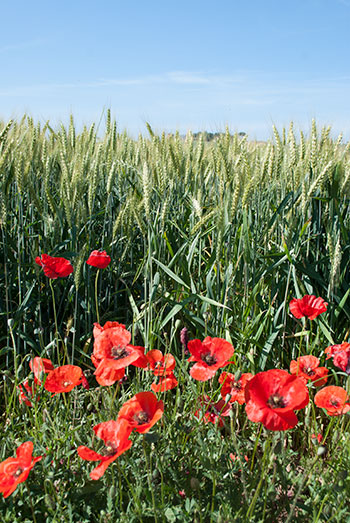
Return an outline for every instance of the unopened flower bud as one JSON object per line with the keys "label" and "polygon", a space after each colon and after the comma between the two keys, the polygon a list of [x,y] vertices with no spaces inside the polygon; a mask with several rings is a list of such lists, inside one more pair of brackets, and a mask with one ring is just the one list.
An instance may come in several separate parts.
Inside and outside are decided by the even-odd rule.
{"label": "unopened flower bud", "polygon": [[191,477],[190,481],[190,485],[193,491],[194,490],[198,490],[200,487],[200,483],[198,479],[194,477]]}
{"label": "unopened flower bud", "polygon": [[319,456],[324,456],[326,454],[327,450],[325,446],[321,445],[318,447],[317,454]]}

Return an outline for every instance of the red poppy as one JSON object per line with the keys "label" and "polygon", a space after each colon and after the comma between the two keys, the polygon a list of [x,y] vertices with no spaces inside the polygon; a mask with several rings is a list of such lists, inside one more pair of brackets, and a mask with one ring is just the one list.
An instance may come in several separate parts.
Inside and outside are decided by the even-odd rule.
{"label": "red poppy", "polygon": [[45,374],[55,369],[50,359],[42,358],[38,357],[34,357],[34,359],[30,360],[29,364],[30,368],[34,374],[34,381],[35,383],[40,385],[42,383],[43,377]]}
{"label": "red poppy", "polygon": [[100,461],[100,463],[90,474],[90,479],[97,480],[102,477],[109,465],[111,463],[117,459],[121,454],[130,449],[132,442],[129,438],[131,431],[129,424],[124,420],[110,420],[96,425],[93,429],[97,437],[103,440],[106,446],[100,454],[85,446],[79,446],[77,452],[82,459],[90,461]]}
{"label": "red poppy", "polygon": [[102,250],[93,250],[90,255],[86,263],[91,266],[101,269],[105,268],[110,264],[111,260],[110,256],[108,255],[106,251]]}
{"label": "red poppy", "polygon": [[321,314],[327,310],[328,303],[324,301],[321,297],[316,298],[316,296],[312,295],[306,295],[299,299],[293,298],[289,304],[290,312],[298,319],[307,316],[310,320],[314,320],[317,316]]}
{"label": "red poppy", "polygon": [[157,401],[157,397],[151,392],[140,392],[124,403],[118,414],[118,420],[123,419],[127,420],[132,429],[140,433],[147,433],[157,421],[162,417],[164,409],[163,401]]}
{"label": "red poppy", "polygon": [[317,440],[318,443],[321,443],[323,438],[322,434],[320,433],[319,432],[316,436],[316,434],[312,434],[311,437],[312,440]]}
{"label": "red poppy", "polygon": [[[120,380],[124,378],[125,374],[125,368],[117,369],[110,368],[109,366],[102,366],[99,370],[99,374],[94,373],[97,382],[102,386],[110,386]],[[92,353],[91,359],[95,367],[99,367],[101,360],[97,360]]]}
{"label": "red poppy", "polygon": [[245,389],[246,401],[247,403],[245,409],[248,417],[251,421],[263,423],[264,427],[272,431],[286,430],[295,426],[299,422],[294,412],[303,408],[308,404],[309,400],[308,390],[303,380],[291,375],[286,371],[278,369],[273,369],[267,371],[258,373],[248,382]]}
{"label": "red poppy", "polygon": [[38,456],[33,458],[32,454],[33,450],[33,444],[31,441],[27,441],[19,446],[16,451],[16,458],[8,458],[0,463],[0,490],[5,498],[12,494],[17,487],[19,483],[24,482],[27,478],[31,469],[33,468],[36,463],[42,459],[42,456]]}
{"label": "red poppy", "polygon": [[350,375],[350,344],[346,342],[342,342],[344,343],[327,347],[325,350],[327,357],[326,359],[333,358],[333,364],[340,369]]}
{"label": "red poppy", "polygon": [[[123,378],[125,374],[125,368],[121,369],[109,369],[107,366],[99,376],[95,376],[98,383],[103,386],[108,386],[112,385],[116,382]],[[125,325],[115,322],[107,321],[103,327],[98,323],[94,323],[93,334],[95,341],[99,335],[104,331],[117,327],[119,327],[125,330]],[[101,360],[96,358],[92,353],[91,358],[93,363],[96,368],[98,367]]]}
{"label": "red poppy", "polygon": [[228,404],[222,399],[217,402],[213,402],[208,396],[205,396],[199,400],[201,407],[193,414],[198,418],[205,423],[209,423],[209,422],[214,424],[218,423],[219,428],[224,426],[223,417],[229,416],[231,409],[231,405]]}
{"label": "red poppy", "polygon": [[103,328],[99,325],[95,323],[94,333],[95,339],[92,358],[93,363],[97,368],[94,374],[101,385],[109,385],[120,379],[124,376],[124,372],[125,367],[131,364],[138,367],[147,368],[147,361],[144,355],[144,347],[130,345],[131,336],[130,332],[126,330],[124,326],[114,322],[109,322]]}
{"label": "red poppy", "polygon": [[316,406],[326,409],[327,414],[330,416],[338,416],[347,412],[350,411],[350,405],[347,401],[349,398],[346,390],[341,387],[337,386],[327,386],[316,393],[314,400]]}
{"label": "red poppy", "polygon": [[173,372],[176,363],[174,356],[169,353],[164,356],[162,352],[156,349],[151,349],[145,356],[148,363],[148,367],[158,379],[151,386],[152,392],[165,392],[174,388],[179,384]]}
{"label": "red poppy", "polygon": [[307,355],[296,358],[298,360],[292,360],[290,364],[290,373],[304,380],[306,384],[310,379],[315,386],[323,386],[327,382],[328,376],[328,369],[324,367],[319,367],[320,361],[317,357],[311,355]]}
{"label": "red poppy", "polygon": [[[240,459],[237,456],[232,453],[231,454],[230,452],[229,457],[233,462]],[[244,455],[244,458],[247,463],[249,460],[248,456],[246,455]]]}
{"label": "red poppy", "polygon": [[66,365],[55,368],[53,371],[50,371],[45,382],[44,387],[47,390],[54,393],[54,395],[58,393],[67,392],[71,391],[73,388],[82,383],[83,379],[83,373],[82,369],[78,366],[74,365]]}
{"label": "red poppy", "polygon": [[174,388],[178,385],[178,382],[175,376],[171,371],[170,373],[168,373],[164,376],[160,376],[158,382],[157,381],[153,383],[152,382],[151,388],[154,393],[163,392],[170,390]]}
{"label": "red poppy", "polygon": [[33,407],[32,403],[31,399],[32,399],[35,392],[35,385],[33,382],[32,387],[29,383],[27,378],[23,383],[18,386],[19,394],[19,402],[24,404],[29,407]]}
{"label": "red poppy", "polygon": [[66,277],[74,271],[73,267],[70,262],[66,259],[62,257],[53,257],[46,254],[42,254],[42,255],[35,258],[35,262],[39,265],[43,267],[44,273],[46,276],[52,279],[56,279],[59,277]]}
{"label": "red poppy", "polygon": [[160,350],[154,349],[150,349],[145,356],[147,360],[148,364],[148,368],[152,371],[155,376],[164,376],[170,374],[174,369],[176,364],[175,359],[173,355],[169,353],[164,356]]}
{"label": "red poppy", "polygon": [[227,341],[221,338],[216,338],[206,337],[203,342],[198,339],[195,339],[188,342],[188,349],[192,355],[187,361],[198,362],[190,369],[190,375],[195,379],[201,381],[206,381],[213,377],[218,369],[223,367],[231,363],[229,360],[232,356],[234,352],[234,347]]}
{"label": "red poppy", "polygon": [[96,322],[94,323],[93,334],[94,338],[96,339],[102,332],[110,329],[115,327],[119,327],[125,330],[127,330],[126,329],[125,325],[118,322],[107,321],[103,326]]}
{"label": "red poppy", "polygon": [[221,396],[225,399],[228,393],[231,397],[229,401],[231,403],[237,401],[241,405],[245,403],[245,388],[247,383],[254,375],[250,373],[243,373],[240,378],[236,381],[234,374],[223,371],[219,378],[219,383],[223,383],[221,390]]}

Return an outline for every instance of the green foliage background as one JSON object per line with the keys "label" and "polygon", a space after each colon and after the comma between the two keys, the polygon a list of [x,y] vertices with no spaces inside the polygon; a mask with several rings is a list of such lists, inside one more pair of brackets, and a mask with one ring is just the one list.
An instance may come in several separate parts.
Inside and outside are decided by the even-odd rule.
{"label": "green foliage background", "polygon": [[112,256],[112,263],[99,280],[101,322],[111,319],[133,324],[137,335],[147,348],[161,347],[165,336],[174,332],[174,319],[178,326],[187,326],[193,336],[216,335],[230,338],[238,352],[249,356],[256,371],[279,363],[286,364],[294,354],[289,336],[296,325],[288,316],[287,304],[292,296],[299,297],[306,293],[318,295],[330,302],[327,323],[321,319],[320,342],[341,342],[348,335],[350,306],[347,300],[349,285],[349,243],[350,145],[343,145],[341,136],[335,141],[329,137],[330,127],[318,132],[313,121],[310,137],[295,136],[292,125],[280,135],[274,127],[274,140],[267,143],[249,142],[247,136],[230,135],[228,131],[209,143],[201,136],[155,135],[148,125],[149,137],[140,136],[136,141],[121,133],[107,113],[106,134],[99,139],[94,125],[77,135],[72,118],[69,129],[53,130],[48,123],[42,127],[29,118],[3,125],[0,137],[0,204],[1,214],[0,287],[1,367],[12,357],[6,352],[10,346],[7,324],[11,319],[20,354],[49,352],[54,333],[51,295],[47,279],[34,261],[36,256],[45,253],[70,259],[75,267],[74,277],[55,283],[59,325],[71,352],[83,357],[95,318],[93,294],[95,273],[84,263],[92,249],[104,248]]}
{"label": "green foliage background", "polygon": [[[235,370],[253,373],[275,367],[288,369],[290,360],[305,352],[321,356],[325,347],[349,339],[350,293],[349,255],[350,145],[330,137],[330,128],[317,129],[312,121],[310,136],[284,129],[280,133],[273,127],[273,139],[265,143],[250,142],[247,136],[222,133],[207,142],[205,135],[156,135],[148,125],[148,135],[135,140],[118,131],[108,112],[104,137],[93,126],[77,134],[72,118],[69,128],[52,129],[49,124],[36,124],[31,118],[0,125],[0,365],[3,375],[0,393],[4,405],[1,461],[14,453],[15,446],[29,438],[35,442],[37,453],[47,454],[28,480],[34,505],[31,510],[25,485],[0,506],[5,521],[32,521],[33,509],[38,521],[167,521],[343,521],[350,515],[344,502],[349,494],[349,424],[346,417],[330,419],[310,405],[303,422],[286,434],[268,434],[247,420],[242,407],[238,408],[223,431],[192,420],[196,398],[203,393],[202,385],[189,380],[186,362],[179,341],[180,328],[187,326],[190,337],[218,336],[228,339],[235,347]],[[143,371],[131,371],[118,396],[109,388],[73,391],[66,400],[41,393],[41,400],[32,410],[18,404],[16,385],[27,376],[29,359],[34,355],[55,358],[55,328],[50,283],[33,260],[42,253],[69,258],[75,267],[73,276],[53,282],[60,338],[68,349],[64,359],[91,370],[92,330],[96,316],[94,296],[96,270],[84,264],[92,249],[105,248],[113,261],[98,277],[100,324],[108,320],[121,321],[131,330],[134,344],[173,352],[177,359],[178,390],[167,393],[164,419],[147,441],[135,440],[130,456],[122,456],[99,483],[88,481],[88,464],[77,458],[76,447],[80,444],[92,446],[92,426],[117,415],[120,405],[134,393],[149,388],[152,379]],[[291,317],[287,308],[291,298],[313,293],[329,302],[328,311],[311,324]],[[326,454],[322,455],[312,443],[311,432],[327,433]],[[344,385],[344,377],[333,372],[332,384]],[[219,397],[219,384],[214,380],[209,394]],[[236,453],[240,459],[233,463],[228,453]],[[186,500],[178,494],[184,489]],[[248,465],[242,457],[248,453]]]}

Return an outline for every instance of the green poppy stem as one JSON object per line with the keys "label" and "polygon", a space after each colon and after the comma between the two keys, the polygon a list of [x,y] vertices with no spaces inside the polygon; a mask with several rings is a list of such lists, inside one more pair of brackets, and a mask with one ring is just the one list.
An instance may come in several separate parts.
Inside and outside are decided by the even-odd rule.
{"label": "green poppy stem", "polygon": [[49,282],[52,294],[53,308],[54,315],[55,329],[56,346],[57,354],[57,360],[59,366],[60,364],[59,345],[59,336],[57,318],[56,307],[55,300],[55,296],[51,278],[50,277]]}
{"label": "green poppy stem", "polygon": [[97,323],[100,323],[99,317],[98,300],[98,279],[100,271],[100,269],[98,269],[96,274],[95,283],[95,301],[96,311]]}
{"label": "green poppy stem", "polygon": [[142,444],[143,442],[143,449],[144,453],[147,472],[147,476],[149,489],[150,490],[153,508],[154,513],[153,515],[155,523],[158,523],[156,504],[155,502],[154,491],[152,484],[151,467],[151,457],[149,460],[147,455],[146,444],[145,435],[143,435]]}

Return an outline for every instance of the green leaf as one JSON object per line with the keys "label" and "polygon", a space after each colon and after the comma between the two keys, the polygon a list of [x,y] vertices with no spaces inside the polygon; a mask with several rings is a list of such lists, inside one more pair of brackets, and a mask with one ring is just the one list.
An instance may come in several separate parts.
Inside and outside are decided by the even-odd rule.
{"label": "green leaf", "polygon": [[168,322],[183,308],[183,304],[176,304],[167,315],[159,327],[159,330],[163,329]]}
{"label": "green leaf", "polygon": [[189,289],[189,286],[178,276],[170,269],[165,265],[159,261],[154,258],[151,258],[157,263],[170,277],[181,285]]}

